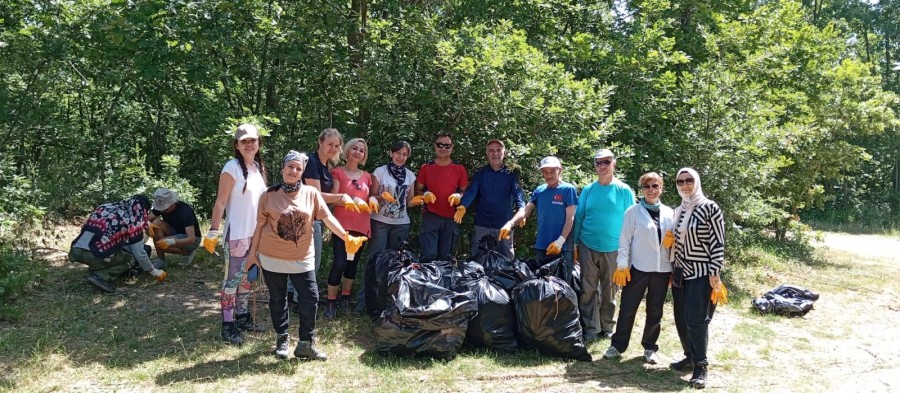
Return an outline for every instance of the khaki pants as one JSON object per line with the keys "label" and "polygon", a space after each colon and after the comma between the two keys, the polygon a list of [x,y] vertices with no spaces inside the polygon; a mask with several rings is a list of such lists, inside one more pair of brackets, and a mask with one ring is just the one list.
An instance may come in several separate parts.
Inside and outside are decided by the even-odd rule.
{"label": "khaki pants", "polygon": [[581,267],[582,293],[579,300],[579,310],[584,329],[584,335],[598,334],[602,332],[613,332],[615,325],[615,300],[618,290],[612,279],[616,267],[617,251],[609,252],[601,252],[593,250],[583,244],[579,244],[579,262]]}
{"label": "khaki pants", "polygon": [[109,261],[95,257],[89,250],[72,247],[69,253],[69,260],[73,262],[78,262],[87,265],[90,272],[94,273],[106,280],[111,282],[129,270],[132,264],[133,258],[129,253],[121,251],[107,258]]}

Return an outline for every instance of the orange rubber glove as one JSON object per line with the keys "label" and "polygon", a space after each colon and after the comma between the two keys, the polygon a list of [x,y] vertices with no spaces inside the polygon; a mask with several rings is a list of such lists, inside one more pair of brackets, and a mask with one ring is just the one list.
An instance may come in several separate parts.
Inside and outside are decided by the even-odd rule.
{"label": "orange rubber glove", "polygon": [[662,243],[665,248],[670,248],[673,246],[675,242],[675,238],[673,233],[671,230],[667,230],[663,238]]}
{"label": "orange rubber glove", "polygon": [[418,206],[423,204],[424,203],[424,199],[423,196],[414,196],[410,201],[410,206]]}
{"label": "orange rubber glove", "polygon": [[385,191],[381,193],[381,196],[386,202],[391,203],[397,203],[397,201],[390,192]]}
{"label": "orange rubber glove", "polygon": [[524,228],[526,224],[526,218],[524,218],[519,222],[518,226],[521,228]]}
{"label": "orange rubber glove", "polygon": [[728,294],[727,288],[725,287],[724,283],[720,283],[720,285],[711,292],[711,301],[715,304],[727,304],[728,302],[727,294]]}
{"label": "orange rubber glove", "polygon": [[431,193],[430,191],[426,191],[422,196],[425,203],[432,204],[436,202],[436,198],[435,194]]}
{"label": "orange rubber glove", "polygon": [[348,195],[343,193],[341,201],[344,208],[348,211],[358,213],[360,212],[358,207],[353,199]]}
{"label": "orange rubber glove", "polygon": [[219,240],[219,230],[210,229],[207,234],[207,236],[203,239],[202,243],[204,248],[211,254],[215,253],[215,249]]}
{"label": "orange rubber glove", "polygon": [[455,194],[451,194],[448,198],[448,202],[450,206],[454,206],[460,204],[461,200],[461,194],[457,193],[453,193]]}
{"label": "orange rubber glove", "polygon": [[458,206],[455,213],[453,217],[454,221],[458,224],[462,224],[461,223],[466,212],[466,210],[465,206]]}
{"label": "orange rubber glove", "polygon": [[376,213],[380,210],[380,206],[377,199],[374,196],[369,198],[369,200],[368,204],[369,208],[372,213]]}
{"label": "orange rubber glove", "polygon": [[631,279],[630,268],[618,268],[614,273],[613,277],[613,281],[616,285],[620,287],[624,287]]}
{"label": "orange rubber glove", "polygon": [[499,231],[498,240],[505,240],[510,238],[511,226],[512,226],[511,222],[507,222]]}
{"label": "orange rubber glove", "polygon": [[162,239],[156,242],[155,243],[156,247],[159,249],[164,251],[175,244],[175,239],[171,238],[166,238],[168,239]]}
{"label": "orange rubber glove", "polygon": [[149,272],[154,277],[156,282],[161,282],[165,280],[167,276],[167,272],[165,270],[155,269]]}
{"label": "orange rubber glove", "polygon": [[357,212],[362,213],[366,213],[366,214],[370,213],[370,210],[369,205],[366,201],[361,198],[357,197],[356,196],[353,200],[353,201],[356,206],[357,210]]}
{"label": "orange rubber glove", "polygon": [[347,233],[345,241],[345,251],[347,252],[347,256],[348,260],[352,260],[354,258],[356,253],[361,247],[364,242],[367,241],[367,237],[363,236],[358,237],[350,235]]}
{"label": "orange rubber glove", "polygon": [[563,245],[567,239],[561,235],[558,239],[549,245],[546,251],[546,255],[557,255],[561,253]]}

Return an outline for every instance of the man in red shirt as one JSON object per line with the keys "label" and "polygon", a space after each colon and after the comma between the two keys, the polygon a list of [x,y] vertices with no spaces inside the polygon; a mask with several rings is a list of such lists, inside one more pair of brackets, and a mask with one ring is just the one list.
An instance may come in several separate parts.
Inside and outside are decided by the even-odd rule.
{"label": "man in red shirt", "polygon": [[421,256],[421,260],[449,260],[459,232],[458,225],[453,218],[456,209],[454,206],[459,205],[463,193],[468,186],[468,180],[466,168],[462,165],[454,162],[450,157],[453,150],[452,136],[448,133],[440,133],[436,136],[434,145],[435,159],[423,165],[417,175],[415,190],[415,196],[412,201],[412,205],[425,204],[419,237]]}

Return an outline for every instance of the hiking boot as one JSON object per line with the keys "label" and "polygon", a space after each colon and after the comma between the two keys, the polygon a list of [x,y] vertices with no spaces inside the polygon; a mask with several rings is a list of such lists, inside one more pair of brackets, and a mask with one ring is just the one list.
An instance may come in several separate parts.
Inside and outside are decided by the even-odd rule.
{"label": "hiking boot", "polygon": [[250,313],[246,313],[242,314],[237,314],[234,322],[237,328],[243,331],[254,332],[262,332],[266,331],[265,327],[258,324],[254,321]]}
{"label": "hiking boot", "polygon": [[648,349],[644,350],[644,355],[646,363],[654,365],[658,363],[658,357],[656,353],[656,351]]}
{"label": "hiking boot", "polygon": [[604,354],[603,357],[607,359],[611,359],[618,358],[622,356],[621,352],[618,349],[611,345]]}
{"label": "hiking boot", "polygon": [[289,336],[288,332],[283,334],[278,334],[277,336],[275,354],[276,358],[283,359],[288,359],[290,353],[289,346]]}
{"label": "hiking boot", "polygon": [[239,346],[243,344],[243,339],[242,335],[239,330],[236,326],[234,322],[222,322],[222,328],[221,337],[222,341],[230,345]]}
{"label": "hiking boot", "polygon": [[692,370],[694,366],[692,359],[686,357],[686,358],[674,363],[670,363],[670,369],[677,371],[684,372]]}
{"label": "hiking boot", "polygon": [[707,364],[695,364],[693,370],[693,374],[690,380],[690,385],[696,389],[702,389],[706,386],[707,370]]}
{"label": "hiking boot", "polygon": [[91,272],[86,276],[86,280],[92,285],[101,290],[108,293],[112,293],[116,292],[115,286],[95,272]]}
{"label": "hiking boot", "polygon": [[325,306],[324,315],[324,319],[333,319],[336,317],[337,309],[337,301],[333,299],[328,299]]}
{"label": "hiking boot", "polygon": [[294,351],[294,356],[300,359],[313,360],[317,360],[326,361],[328,358],[326,354],[317,350],[313,345],[313,341],[299,341]]}

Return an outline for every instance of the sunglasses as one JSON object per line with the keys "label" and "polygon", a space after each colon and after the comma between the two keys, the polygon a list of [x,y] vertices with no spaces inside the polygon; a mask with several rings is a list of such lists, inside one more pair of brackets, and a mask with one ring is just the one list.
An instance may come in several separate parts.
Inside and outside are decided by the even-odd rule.
{"label": "sunglasses", "polygon": [[661,188],[662,187],[658,184],[653,184],[651,185],[641,185],[641,188],[645,190],[653,189],[656,190]]}
{"label": "sunglasses", "polygon": [[676,180],[676,184],[679,186],[688,185],[693,185],[695,181],[693,178],[684,178],[686,179],[682,179]]}
{"label": "sunglasses", "polygon": [[356,190],[361,190],[362,187],[361,186],[358,182],[357,180],[353,179],[351,182],[352,185],[355,186]]}
{"label": "sunglasses", "polygon": [[437,148],[446,149],[451,149],[453,145],[451,144],[453,143],[442,143],[436,142],[435,145]]}
{"label": "sunglasses", "polygon": [[612,161],[613,160],[595,160],[594,163],[595,166],[607,166],[611,165]]}

